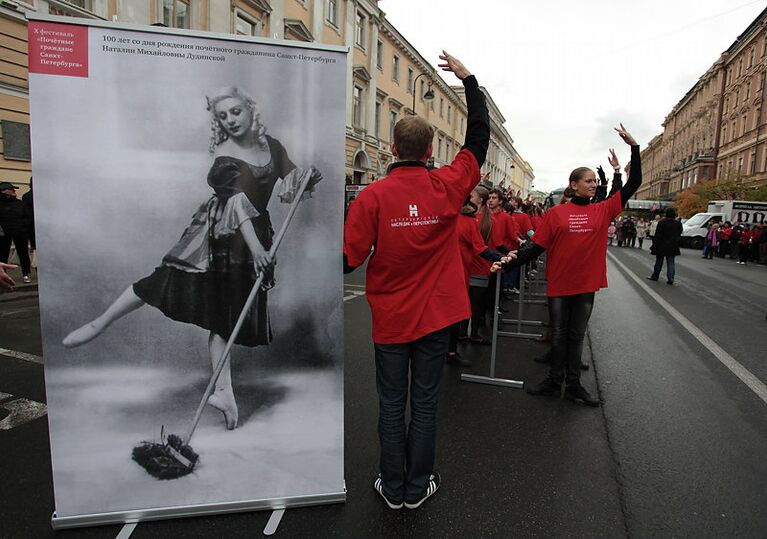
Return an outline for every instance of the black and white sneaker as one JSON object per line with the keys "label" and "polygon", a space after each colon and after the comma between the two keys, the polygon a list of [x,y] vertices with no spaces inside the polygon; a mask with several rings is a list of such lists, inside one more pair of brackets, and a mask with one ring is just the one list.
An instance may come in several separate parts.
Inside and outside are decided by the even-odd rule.
{"label": "black and white sneaker", "polygon": [[387,504],[390,509],[397,510],[403,508],[403,502],[396,503],[392,501],[387,497],[383,491],[383,486],[382,481],[381,474],[377,474],[373,487],[377,491]]}
{"label": "black and white sneaker", "polygon": [[439,488],[441,481],[440,475],[436,472],[432,472],[428,481],[426,491],[420,499],[413,501],[405,501],[404,506],[409,509],[415,509],[421,506],[423,502],[436,493]]}

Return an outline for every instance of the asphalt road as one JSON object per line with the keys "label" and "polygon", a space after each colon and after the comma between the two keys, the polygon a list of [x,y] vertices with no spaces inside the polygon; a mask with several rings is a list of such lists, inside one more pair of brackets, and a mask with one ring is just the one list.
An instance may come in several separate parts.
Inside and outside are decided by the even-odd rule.
{"label": "asphalt road", "polygon": [[[583,383],[603,398],[603,408],[592,409],[566,401],[529,396],[520,390],[461,382],[458,367],[447,367],[440,409],[437,467],[444,479],[440,492],[417,511],[390,511],[370,488],[377,464],[376,405],[369,311],[362,291],[365,275],[359,271],[346,278],[345,447],[347,504],[287,510],[276,536],[281,537],[767,537],[764,486],[767,475],[767,405],[630,276],[635,276],[732,357],[762,382],[767,382],[767,269],[762,266],[739,266],[728,260],[703,261],[687,249],[677,263],[676,285],[644,281],[652,262],[646,251],[612,248],[608,265],[610,288],[598,294],[584,359],[594,366],[584,374]],[[0,432],[0,537],[117,537],[121,525],[53,533],[49,519],[54,509],[47,442],[47,420],[45,415]],[[13,396],[0,399],[0,408],[11,401],[45,402],[42,367],[35,359],[41,352],[36,300],[0,301],[0,393]],[[270,516],[265,512],[138,524],[130,537],[258,537]],[[546,346],[532,341],[506,338],[500,341],[497,376],[537,383],[546,373],[545,367],[530,360],[546,351]],[[463,346],[461,352],[475,362],[469,371],[487,375],[489,347]],[[546,319],[542,306],[531,306],[524,318]]]}

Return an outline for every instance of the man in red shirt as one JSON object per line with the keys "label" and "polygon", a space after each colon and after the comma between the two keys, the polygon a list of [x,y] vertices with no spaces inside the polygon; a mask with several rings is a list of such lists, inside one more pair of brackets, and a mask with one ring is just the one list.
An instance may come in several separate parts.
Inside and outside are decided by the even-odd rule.
{"label": "man in red shirt", "polygon": [[[395,124],[392,152],[399,160],[390,167],[388,176],[366,187],[350,206],[344,230],[344,271],[348,273],[370,258],[367,268],[366,293],[372,315],[379,407],[380,473],[373,485],[391,509],[417,508],[440,487],[440,477],[434,470],[437,404],[451,325],[469,317],[470,312],[456,230],[460,208],[478,181],[489,143],[489,119],[485,98],[474,76],[455,58],[443,51],[441,69],[454,73],[464,83],[468,114],[464,146],[449,166],[428,170],[426,163],[432,152],[433,128],[425,119],[410,115]],[[408,382],[410,386],[411,418],[409,426],[405,425],[405,410],[408,397]]]}
{"label": "man in red shirt", "polygon": [[[520,244],[519,240],[520,230],[513,218],[503,209],[504,197],[501,189],[496,188],[491,190],[487,204],[492,220],[491,238],[493,243],[492,247],[504,253],[518,249]],[[501,277],[503,288],[517,293],[520,270],[515,268]],[[488,306],[490,310],[494,307],[494,296],[497,274],[492,274],[489,281],[488,292]]]}

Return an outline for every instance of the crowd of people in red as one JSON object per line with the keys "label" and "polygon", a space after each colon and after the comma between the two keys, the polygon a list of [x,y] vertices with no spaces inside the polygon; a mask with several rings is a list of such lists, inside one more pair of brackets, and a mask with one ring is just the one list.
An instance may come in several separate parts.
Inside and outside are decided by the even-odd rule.
{"label": "crowd of people in red", "polygon": [[737,259],[737,263],[744,265],[751,261],[762,264],[767,264],[767,225],[760,223],[752,226],[744,223],[737,223],[733,225],[730,221],[726,221],[722,224],[713,222],[709,227],[706,236],[702,253],[702,258],[712,259],[715,255],[720,258],[725,258],[729,256],[733,260]]}

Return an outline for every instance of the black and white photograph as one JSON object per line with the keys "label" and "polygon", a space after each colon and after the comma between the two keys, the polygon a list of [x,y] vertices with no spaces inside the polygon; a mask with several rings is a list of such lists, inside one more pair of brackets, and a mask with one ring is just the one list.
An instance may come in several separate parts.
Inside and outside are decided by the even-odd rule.
{"label": "black and white photograph", "polygon": [[58,517],[343,493],[343,329],[341,246],[345,102],[346,56],[344,52],[89,26],[87,78],[33,73],[30,82],[38,243],[41,247],[40,300],[56,511]]}

